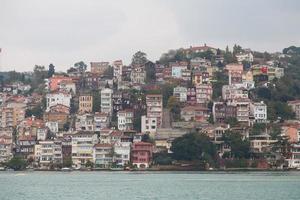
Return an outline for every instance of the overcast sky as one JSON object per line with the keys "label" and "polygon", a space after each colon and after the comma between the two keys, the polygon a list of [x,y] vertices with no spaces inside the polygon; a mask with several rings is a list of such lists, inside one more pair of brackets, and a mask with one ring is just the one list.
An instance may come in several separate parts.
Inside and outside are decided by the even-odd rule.
{"label": "overcast sky", "polygon": [[139,50],[146,52],[150,60],[157,60],[163,52],[173,49],[206,44],[215,47],[224,48],[228,45],[239,44],[243,47],[264,51],[280,51],[285,47],[292,45],[300,45],[300,0],[164,0],[0,0],[0,48],[2,48],[1,61],[2,71],[14,70],[21,71],[32,70],[35,64],[47,66],[52,62],[58,71],[65,70],[81,59],[87,63],[94,61],[112,61],[118,59],[123,59],[128,64],[133,53]]}

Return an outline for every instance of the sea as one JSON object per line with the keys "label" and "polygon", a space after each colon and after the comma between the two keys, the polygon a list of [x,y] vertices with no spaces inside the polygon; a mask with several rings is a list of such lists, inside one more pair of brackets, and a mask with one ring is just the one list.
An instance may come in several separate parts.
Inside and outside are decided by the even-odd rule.
{"label": "sea", "polygon": [[287,172],[145,172],[105,172],[101,171],[81,172],[76,171],[68,172],[35,172],[0,172],[0,200],[207,200],[300,200],[300,172],[295,171]]}

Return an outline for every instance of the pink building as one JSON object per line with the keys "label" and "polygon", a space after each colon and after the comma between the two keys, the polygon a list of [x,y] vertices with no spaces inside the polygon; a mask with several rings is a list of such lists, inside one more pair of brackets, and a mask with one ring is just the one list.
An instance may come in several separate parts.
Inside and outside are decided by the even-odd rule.
{"label": "pink building", "polygon": [[132,144],[132,164],[137,166],[139,168],[148,168],[150,165],[152,161],[153,148],[153,144],[145,142],[137,142]]}

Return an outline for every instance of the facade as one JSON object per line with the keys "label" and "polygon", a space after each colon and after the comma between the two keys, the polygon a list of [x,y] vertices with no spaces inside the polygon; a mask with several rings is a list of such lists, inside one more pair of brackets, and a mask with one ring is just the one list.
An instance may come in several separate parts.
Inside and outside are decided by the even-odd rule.
{"label": "facade", "polygon": [[92,62],[90,63],[91,67],[91,73],[94,74],[102,75],[108,68],[109,66],[109,62]]}
{"label": "facade", "polygon": [[0,108],[0,127],[5,128],[11,127],[15,127],[21,122],[25,119],[25,109],[26,105],[22,103],[8,103],[10,104],[2,105]]}
{"label": "facade", "polygon": [[134,84],[145,84],[146,74],[146,72],[144,66],[133,66],[132,69],[130,79],[131,77],[131,83]]}
{"label": "facade", "polygon": [[114,77],[119,81],[123,80],[122,79],[123,64],[122,60],[117,60],[113,62],[113,69]]}
{"label": "facade", "polygon": [[72,135],[72,161],[74,166],[79,168],[81,167],[85,167],[85,165],[88,161],[92,162],[93,160],[93,149],[94,145],[98,143],[97,135],[93,132],[79,132]]}
{"label": "facade", "polygon": [[41,141],[37,144],[35,146],[35,152],[34,150],[35,159],[34,159],[37,165],[41,168],[48,168],[56,166],[57,167],[62,166],[63,157],[62,156],[62,142],[60,141],[56,141],[50,140],[52,141]]}
{"label": "facade", "polygon": [[114,155],[113,159],[114,163],[118,166],[123,167],[129,164],[130,162],[130,156],[131,146],[131,142],[121,142],[119,143],[115,143],[114,148]]}
{"label": "facade", "polygon": [[74,81],[72,80],[64,80],[60,82],[59,85],[59,90],[67,93],[71,93],[76,94],[76,85]]}
{"label": "facade", "polygon": [[92,130],[96,131],[100,131],[101,129],[108,128],[110,123],[110,118],[108,114],[106,113],[97,113],[97,111],[94,115],[94,129]]}
{"label": "facade", "polygon": [[188,63],[186,62],[177,62],[173,63],[170,63],[169,66],[171,67],[172,73],[172,77],[175,78],[182,78],[183,76],[183,71],[186,70],[187,70]]}
{"label": "facade", "polygon": [[80,95],[79,98],[79,113],[91,113],[93,108],[93,96],[89,95]]}
{"label": "facade", "polygon": [[46,95],[46,102],[47,100],[46,107],[47,107],[46,110],[48,112],[52,106],[61,105],[63,105],[67,107],[70,107],[70,103],[71,99],[72,98],[70,94],[62,92],[56,92],[54,93],[50,93]]}
{"label": "facade", "polygon": [[13,156],[13,145],[12,134],[7,134],[3,135],[0,135],[0,163],[3,163],[9,161]]}
{"label": "facade", "polygon": [[212,89],[212,85],[210,84],[198,84],[196,87],[196,100],[198,104],[202,104],[207,103],[212,99],[212,94],[213,90]]}
{"label": "facade", "polygon": [[187,100],[187,88],[185,87],[178,86],[174,88],[173,91],[173,96],[175,96],[178,101],[181,102],[186,102]]}
{"label": "facade", "polygon": [[144,116],[141,117],[141,132],[144,133],[152,135],[156,133],[158,127],[157,126],[157,118],[155,117],[148,117],[144,115]]}
{"label": "facade", "polygon": [[222,90],[222,99],[225,100],[230,100],[243,99],[247,99],[248,97],[248,90],[244,88],[237,87],[236,85],[223,85]]}
{"label": "facade", "polygon": [[263,101],[261,102],[255,102],[250,104],[250,112],[252,116],[253,116],[256,123],[265,123],[267,120],[267,106]]}
{"label": "facade", "polygon": [[163,108],[162,95],[150,94],[152,95],[146,95],[146,99],[147,113],[147,117],[150,118],[157,118],[157,127],[161,127],[162,121]]}
{"label": "facade", "polygon": [[57,75],[53,75],[52,77],[46,80],[46,89],[50,90],[51,91],[57,91],[60,87],[60,83],[64,81],[70,82],[71,80],[72,82],[72,78],[70,77]]}
{"label": "facade", "polygon": [[295,114],[296,119],[300,120],[300,100],[297,100],[293,101],[288,101],[288,104],[292,109]]}
{"label": "facade", "polygon": [[113,90],[109,88],[105,88],[101,90],[101,112],[103,113],[107,113],[111,115],[112,113],[113,107],[113,103],[112,98]]}
{"label": "facade", "polygon": [[94,131],[94,115],[92,114],[77,114],[76,117],[75,126],[75,130],[78,131]]}
{"label": "facade", "polygon": [[243,61],[245,61],[249,63],[253,63],[254,59],[254,57],[252,53],[250,52],[244,52],[246,53],[242,53],[236,54],[236,56],[238,63],[242,64]]}
{"label": "facade", "polygon": [[131,160],[132,164],[136,166],[138,168],[147,168],[151,165],[152,159],[153,150],[153,146],[151,143],[141,142],[137,142],[132,144],[132,151]]}
{"label": "facade", "polygon": [[107,144],[101,143],[99,144],[95,144],[93,148],[93,161],[95,165],[96,168],[102,168],[107,169],[111,167],[113,162],[113,145],[111,144]]}
{"label": "facade", "polygon": [[133,128],[134,113],[133,110],[128,110],[130,109],[126,110],[118,111],[117,115],[118,119],[118,130],[132,130]]}

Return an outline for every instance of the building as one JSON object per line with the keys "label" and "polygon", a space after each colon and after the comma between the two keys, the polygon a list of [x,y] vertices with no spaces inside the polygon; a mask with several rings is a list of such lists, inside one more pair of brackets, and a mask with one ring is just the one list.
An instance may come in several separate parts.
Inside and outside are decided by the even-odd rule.
{"label": "building", "polygon": [[171,66],[172,72],[172,77],[175,78],[182,78],[183,76],[183,71],[188,69],[188,63],[186,62],[172,62],[174,63],[169,63],[170,68]]}
{"label": "building", "polygon": [[0,163],[3,163],[9,161],[13,156],[13,146],[12,131],[10,134],[6,134],[2,135],[1,133],[0,138]]}
{"label": "building", "polygon": [[81,113],[91,113],[93,109],[93,96],[89,95],[80,95],[79,98],[79,108],[78,112]]}
{"label": "building", "polygon": [[173,91],[173,96],[175,96],[178,101],[181,102],[186,102],[187,100],[187,88],[185,87],[178,86],[174,88]]}
{"label": "building", "polygon": [[254,57],[252,53],[250,52],[242,52],[240,53],[239,53],[235,55],[239,64],[242,64],[244,62],[253,63],[254,59]]}
{"label": "building", "polygon": [[290,158],[287,159],[288,163],[288,166],[289,168],[298,169],[300,168],[300,144],[292,144],[291,146],[290,153],[290,155],[291,153]]}
{"label": "building", "polygon": [[126,110],[118,111],[117,115],[118,119],[118,130],[132,130],[133,128],[134,113],[133,110],[128,109]]}
{"label": "building", "polygon": [[263,102],[258,102],[250,103],[250,114],[254,117],[254,121],[257,123],[265,123],[267,120],[267,105],[262,101]]}
{"label": "building", "polygon": [[132,85],[133,84],[145,84],[146,76],[145,66],[132,66],[132,69],[130,77]]}
{"label": "building", "polygon": [[234,117],[236,117],[236,106],[234,105],[227,105],[226,103],[222,102],[214,102],[212,111],[213,117],[214,122],[217,123],[224,123],[226,119]]}
{"label": "building", "polygon": [[212,86],[211,84],[199,84],[197,85],[196,86],[196,100],[198,104],[205,104],[212,100],[212,95],[213,91]]}
{"label": "building", "polygon": [[192,79],[194,84],[194,85],[205,84],[209,83],[210,81],[210,76],[208,72],[204,71],[195,71],[194,70]]}
{"label": "building", "polygon": [[228,104],[233,106],[236,107],[236,118],[238,122],[241,122],[247,125],[251,124],[250,123],[249,117],[250,115],[250,100],[248,99],[238,99],[232,102],[228,102]]}
{"label": "building", "polygon": [[0,127],[5,128],[11,127],[15,127],[21,122],[25,119],[25,112],[26,104],[22,103],[10,102],[11,103],[6,103],[0,106]]}
{"label": "building", "polygon": [[63,162],[62,151],[62,142],[57,140],[56,141],[50,140],[46,141],[41,141],[37,144],[35,146],[35,152],[34,150],[35,156],[35,162],[39,168],[44,168],[61,167]]}
{"label": "building", "polygon": [[151,143],[141,142],[134,142],[132,146],[132,151],[131,160],[132,164],[138,168],[147,168],[151,165],[152,159],[153,150],[153,146]]}
{"label": "building", "polygon": [[130,162],[130,156],[131,146],[131,142],[121,142],[119,143],[115,143],[114,146],[114,153],[113,162],[117,165],[115,166],[123,167],[129,164]]}
{"label": "building", "polygon": [[113,103],[112,98],[113,90],[109,88],[105,88],[101,90],[101,112],[103,113],[107,113],[111,115],[112,113],[113,107]]}
{"label": "building", "polygon": [[72,97],[70,96],[72,95],[64,92],[53,92],[55,93],[50,93],[46,95],[46,111],[48,112],[52,106],[61,105],[63,105],[67,107],[70,107],[70,102]]}
{"label": "building", "polygon": [[229,80],[229,85],[235,84],[236,83],[240,83],[242,82],[243,74],[243,65],[241,64],[227,64],[225,68],[228,74]]}
{"label": "building", "polygon": [[300,120],[300,100],[295,100],[293,101],[288,101],[288,104],[292,109],[295,114],[296,119],[299,120]]}
{"label": "building", "polygon": [[90,63],[91,67],[91,72],[92,74],[103,75],[105,71],[109,68],[109,62],[92,62]]}
{"label": "building", "polygon": [[114,153],[113,146],[114,145],[106,143],[101,143],[99,144],[95,144],[93,148],[93,161],[95,165],[96,169],[97,168],[109,169],[112,165],[113,161],[113,157]]}
{"label": "building", "polygon": [[236,85],[223,85],[222,90],[222,99],[226,101],[227,100],[243,99],[247,99],[248,97],[248,90],[244,88],[237,87]]}
{"label": "building", "polygon": [[72,80],[63,80],[58,84],[59,86],[59,90],[67,93],[71,93],[76,94],[76,85],[74,81]]}
{"label": "building", "polygon": [[75,126],[75,130],[78,131],[94,131],[94,115],[92,114],[77,114],[76,117]]}
{"label": "building", "polygon": [[123,80],[122,79],[123,64],[122,60],[117,60],[113,62],[113,69],[114,77],[119,81]]}
{"label": "building", "polygon": [[21,157],[22,158],[27,160],[28,159],[33,158],[34,160],[34,147],[36,143],[36,137],[31,135],[21,135],[17,138],[17,142],[16,155]]}
{"label": "building", "polygon": [[148,94],[150,95],[146,95],[146,100],[147,114],[147,118],[157,118],[157,127],[161,127],[162,122],[163,104],[162,98],[163,99],[161,94]]}
{"label": "building", "polygon": [[47,79],[46,80],[46,89],[50,90],[51,91],[56,91],[60,88],[60,84],[65,81],[65,82],[69,82],[73,81],[71,77],[64,76],[58,75],[53,75],[51,78]]}
{"label": "building", "polygon": [[93,149],[94,145],[98,143],[98,139],[96,134],[93,132],[78,132],[76,133],[71,135],[72,139],[72,161],[74,166],[78,168],[85,167],[85,165],[88,161],[93,162]]}
{"label": "building", "polygon": [[209,111],[207,107],[203,107],[199,105],[194,105],[192,106],[186,106],[181,109],[181,118],[185,121],[193,121],[202,122],[206,121],[209,117]]}
{"label": "building", "polygon": [[92,130],[96,131],[100,131],[102,129],[108,128],[110,123],[110,118],[108,114],[106,113],[100,113],[96,112],[94,115],[94,129]]}
{"label": "building", "polygon": [[54,105],[56,106],[52,106],[48,112],[44,112],[43,119],[46,122],[57,122],[58,124],[58,128],[61,129],[63,128],[64,124],[66,124],[68,121],[70,113],[69,108],[69,107],[62,105]]}
{"label": "building", "polygon": [[187,88],[187,103],[192,105],[197,103],[196,96],[196,88],[194,87],[189,87],[191,88]]}
{"label": "building", "polygon": [[184,48],[184,52],[188,55],[194,53],[198,53],[210,51],[211,52],[215,55],[217,55],[217,49],[206,45],[205,43],[203,46],[190,46],[189,48],[185,49]]}
{"label": "building", "polygon": [[144,116],[141,117],[141,132],[147,134],[154,135],[156,132],[158,127],[157,126],[157,118],[155,117],[148,117],[144,115]]}
{"label": "building", "polygon": [[266,134],[261,134],[263,135],[254,135],[250,136],[250,147],[252,151],[253,152],[257,153],[268,152],[270,150],[271,146],[271,144],[276,142],[278,140],[272,140],[270,135]]}

